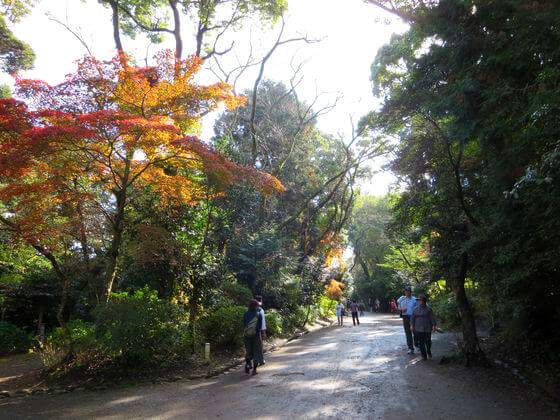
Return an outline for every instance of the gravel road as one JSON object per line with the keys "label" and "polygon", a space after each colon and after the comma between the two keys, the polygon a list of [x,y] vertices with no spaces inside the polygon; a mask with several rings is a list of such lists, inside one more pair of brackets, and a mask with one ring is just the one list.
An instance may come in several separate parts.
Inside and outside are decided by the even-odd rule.
{"label": "gravel road", "polygon": [[266,356],[267,363],[256,377],[247,376],[239,369],[217,378],[94,392],[76,392],[69,394],[1,400],[0,419],[166,419],[373,419],[396,420],[421,419],[431,420],[442,419],[560,419],[553,405],[529,395],[529,388],[521,385],[506,373],[496,369],[467,369],[453,364],[445,365],[437,364],[442,355],[450,352],[452,336],[445,334],[435,334],[433,340],[434,361],[422,361],[419,355],[407,355],[401,319],[390,315],[369,315],[362,318],[360,326],[353,327],[348,318],[344,327],[331,327],[311,333]]}

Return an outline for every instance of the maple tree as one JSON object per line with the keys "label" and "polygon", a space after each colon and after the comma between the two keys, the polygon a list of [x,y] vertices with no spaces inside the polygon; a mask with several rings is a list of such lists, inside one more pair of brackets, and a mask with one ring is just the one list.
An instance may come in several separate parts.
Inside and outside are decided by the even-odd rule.
{"label": "maple tree", "polygon": [[326,288],[326,296],[329,298],[333,300],[337,300],[341,299],[343,292],[344,287],[345,287],[344,283],[338,281],[332,278],[329,284]]}
{"label": "maple tree", "polygon": [[132,65],[127,57],[121,56],[106,63],[87,56],[78,65],[78,71],[61,84],[53,86],[34,80],[17,80],[17,93],[29,103],[11,99],[0,100],[0,198],[3,207],[0,221],[13,237],[30,244],[50,261],[66,288],[69,284],[55,257],[62,244],[75,241],[87,255],[89,234],[99,227],[99,214],[107,228],[103,238],[106,261],[104,272],[104,299],[108,299],[112,289],[124,229],[127,222],[127,207],[132,196],[147,191],[156,191],[168,202],[195,204],[210,192],[217,194],[233,182],[249,182],[265,194],[283,190],[282,184],[271,175],[233,163],[197,138],[202,116],[223,104],[230,109],[244,104],[244,98],[233,95],[225,82],[203,87],[193,80],[202,62],[196,57],[178,61],[170,51],[158,54],[157,66],[145,68]]}

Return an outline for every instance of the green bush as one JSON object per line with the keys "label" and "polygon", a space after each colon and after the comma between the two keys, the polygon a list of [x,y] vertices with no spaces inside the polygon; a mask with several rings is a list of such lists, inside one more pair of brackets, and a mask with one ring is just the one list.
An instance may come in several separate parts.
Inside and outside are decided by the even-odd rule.
{"label": "green bush", "polygon": [[266,311],[266,316],[267,336],[272,337],[278,336],[282,334],[283,330],[283,320],[281,315],[277,310],[271,309]]}
{"label": "green bush", "polygon": [[[296,307],[291,311],[287,313],[283,313],[283,320],[284,320],[283,324],[285,332],[291,332],[296,330],[302,327],[304,323],[307,316],[307,308],[301,307]],[[309,317],[311,320],[311,313]]]}
{"label": "green bush", "polygon": [[221,287],[223,294],[234,302],[234,305],[244,306],[248,305],[251,299],[253,299],[253,294],[249,288],[238,283],[228,282]]}
{"label": "green bush", "polygon": [[[75,351],[82,351],[90,349],[95,346],[95,332],[93,323],[89,323],[79,319],[73,319],[75,320],[68,321],[66,325],[70,333],[71,341],[72,339]],[[57,327],[47,338],[47,342],[59,349],[65,349],[70,345],[68,337],[65,335],[62,327]]]}
{"label": "green bush", "polygon": [[187,318],[183,309],[177,305],[158,299],[154,294],[143,291],[138,291],[132,296],[121,294],[107,304],[99,306],[94,310],[95,324],[95,332],[98,342],[99,349],[104,355],[115,359],[124,364],[160,364],[175,360],[184,355],[190,347],[191,340],[188,327]]}
{"label": "green bush", "polygon": [[243,343],[243,339],[242,335],[243,329],[243,314],[247,311],[247,307],[243,306],[233,306],[231,307],[223,307],[209,313],[202,319],[200,324],[204,335],[208,341],[219,347],[231,347],[235,348],[240,347]]}
{"label": "green bush", "polygon": [[22,329],[8,322],[0,321],[0,355],[13,354],[13,353],[24,352],[30,349],[33,344],[33,339]]}
{"label": "green bush", "polygon": [[434,297],[430,300],[430,304],[432,307],[436,321],[441,326],[454,328],[461,325],[461,321],[455,297],[450,293],[446,294],[441,294]]}
{"label": "green bush", "polygon": [[322,296],[319,301],[318,306],[318,315],[323,318],[330,318],[336,316],[336,307],[337,301],[336,301],[325,296]]}

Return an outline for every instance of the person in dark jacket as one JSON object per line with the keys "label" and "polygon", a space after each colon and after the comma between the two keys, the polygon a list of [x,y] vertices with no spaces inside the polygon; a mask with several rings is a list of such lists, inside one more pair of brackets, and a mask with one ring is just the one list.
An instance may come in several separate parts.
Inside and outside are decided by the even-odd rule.
{"label": "person in dark jacket", "polygon": [[423,359],[432,358],[431,347],[431,334],[436,328],[436,324],[432,309],[427,304],[427,300],[426,296],[422,295],[418,298],[419,304],[415,306],[410,320],[410,324],[412,331],[418,339],[418,344]]}
{"label": "person in dark jacket", "polygon": [[251,300],[249,304],[248,310],[244,315],[243,321],[244,323],[244,341],[246,353],[245,360],[246,360],[245,371],[248,374],[252,370],[252,375],[257,375],[257,366],[263,363],[263,351],[261,330],[263,317],[258,313],[259,303],[257,300]]}

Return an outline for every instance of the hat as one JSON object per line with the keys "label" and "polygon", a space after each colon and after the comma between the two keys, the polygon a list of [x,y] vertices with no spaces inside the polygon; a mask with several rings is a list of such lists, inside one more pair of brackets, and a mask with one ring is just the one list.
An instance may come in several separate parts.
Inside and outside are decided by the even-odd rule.
{"label": "hat", "polygon": [[403,289],[406,291],[412,291],[411,287],[409,286],[407,286]]}

